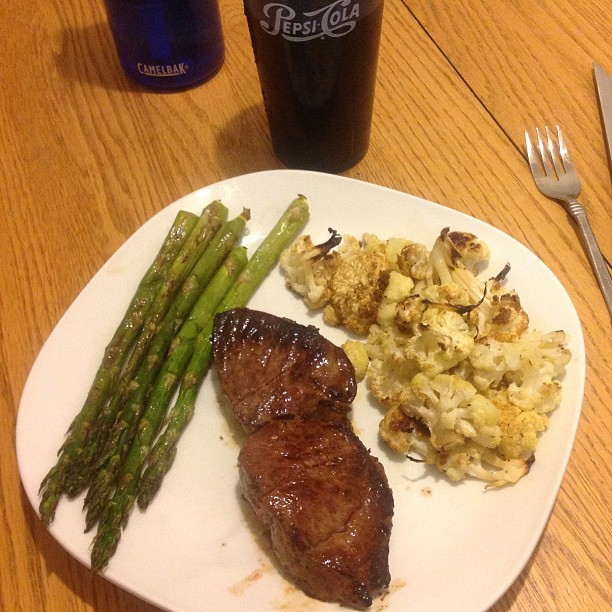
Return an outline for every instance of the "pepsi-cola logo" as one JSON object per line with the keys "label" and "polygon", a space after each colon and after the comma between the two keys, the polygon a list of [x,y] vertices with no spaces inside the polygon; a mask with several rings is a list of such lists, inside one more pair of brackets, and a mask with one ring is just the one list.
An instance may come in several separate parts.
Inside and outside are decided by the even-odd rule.
{"label": "pepsi-cola logo", "polygon": [[282,3],[268,3],[263,7],[264,17],[260,22],[261,27],[270,35],[279,35],[290,41],[306,41],[327,36],[332,37],[341,37],[352,31],[356,26],[360,13],[360,4],[351,0],[337,0],[324,7],[311,11],[299,13],[291,7]]}

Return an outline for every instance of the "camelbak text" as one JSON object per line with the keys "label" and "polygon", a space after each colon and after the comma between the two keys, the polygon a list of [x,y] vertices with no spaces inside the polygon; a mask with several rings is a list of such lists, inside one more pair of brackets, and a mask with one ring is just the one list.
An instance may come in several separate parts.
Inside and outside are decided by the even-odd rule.
{"label": "camelbak text", "polygon": [[140,74],[151,77],[173,77],[186,74],[190,67],[186,63],[182,62],[176,64],[164,65],[137,63],[137,69]]}

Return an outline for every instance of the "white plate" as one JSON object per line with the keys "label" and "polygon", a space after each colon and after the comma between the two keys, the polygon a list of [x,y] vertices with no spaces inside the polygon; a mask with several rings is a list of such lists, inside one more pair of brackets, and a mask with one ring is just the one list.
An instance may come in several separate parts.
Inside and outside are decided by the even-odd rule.
{"label": "white plate", "polygon": [[[387,452],[376,436],[381,410],[369,404],[364,388],[360,388],[352,414],[361,439],[384,464],[396,502],[390,554],[391,591],[372,608],[392,611],[485,610],[508,589],[530,558],[552,510],[570,454],[580,414],[584,388],[585,360],[582,332],[575,309],[559,281],[537,257],[511,237],[478,220],[442,206],[381,187],[331,175],[297,171],[269,171],[226,180],[190,194],[161,211],[132,236],[99,271],[63,316],[40,352],[24,388],[17,422],[17,454],[23,485],[32,505],[37,509],[39,483],[53,463],[67,427],[82,404],[104,348],[179,208],[198,212],[213,199],[220,198],[235,216],[246,206],[251,210],[250,234],[244,239],[251,253],[297,193],[308,196],[312,215],[305,230],[317,241],[325,241],[330,227],[359,237],[365,230],[383,237],[402,235],[430,246],[442,227],[473,232],[488,243],[493,254],[489,270],[496,274],[508,260],[512,266],[507,285],[517,289],[534,327],[545,332],[563,328],[571,337],[572,358],[563,383],[564,398],[538,445],[537,459],[528,476],[512,487],[485,491],[482,482],[451,483],[433,469],[401,460]],[[105,574],[106,578],[158,606],[177,611],[332,610],[338,607],[310,600],[282,579],[259,529],[238,493],[236,461],[238,449],[226,419],[217,406],[215,387],[208,376],[199,395],[196,415],[180,442],[177,459],[157,498],[146,512],[135,511]],[[343,333],[327,327],[286,289],[278,268],[265,281],[249,306],[317,325],[328,338],[341,344]],[[92,534],[83,534],[82,499],[61,501],[50,532],[69,553],[88,566]]]}

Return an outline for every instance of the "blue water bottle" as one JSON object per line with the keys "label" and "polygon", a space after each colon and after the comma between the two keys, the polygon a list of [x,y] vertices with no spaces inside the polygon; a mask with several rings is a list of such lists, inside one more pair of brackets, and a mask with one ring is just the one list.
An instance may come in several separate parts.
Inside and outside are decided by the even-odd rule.
{"label": "blue water bottle", "polygon": [[149,87],[168,89],[183,88],[193,86],[213,76],[221,67],[224,57],[224,42],[218,0],[105,0],[109,22],[121,64],[127,75],[137,82]]}

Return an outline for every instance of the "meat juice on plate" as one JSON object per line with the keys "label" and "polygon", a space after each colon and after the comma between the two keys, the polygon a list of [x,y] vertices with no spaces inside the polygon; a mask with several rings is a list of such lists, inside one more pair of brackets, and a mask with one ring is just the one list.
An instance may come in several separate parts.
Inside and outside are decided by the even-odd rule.
{"label": "meat juice on plate", "polygon": [[260,0],[245,0],[245,8],[274,149],[278,158],[289,167],[338,172],[353,166],[366,154],[369,144],[383,7],[383,0],[287,0],[283,3]]}

